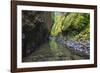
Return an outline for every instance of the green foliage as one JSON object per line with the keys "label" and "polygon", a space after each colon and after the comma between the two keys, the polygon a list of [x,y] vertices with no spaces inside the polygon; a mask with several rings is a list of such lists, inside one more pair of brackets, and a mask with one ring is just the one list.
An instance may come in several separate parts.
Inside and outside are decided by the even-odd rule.
{"label": "green foliage", "polygon": [[63,13],[55,12],[53,16],[52,17],[52,18],[54,22],[52,26],[51,32],[51,36],[57,36],[59,32],[60,34],[63,30],[64,31],[68,32],[73,30],[75,31],[78,31],[79,33],[83,30],[86,29],[84,28],[90,24],[89,19],[90,19],[90,15],[87,13],[64,13],[66,14]]}
{"label": "green foliage", "polygon": [[89,31],[90,25],[90,15],[87,13],[69,13],[65,18],[62,25],[63,25],[62,28],[62,30],[66,32],[65,37],[66,35],[66,39],[80,40],[85,40],[89,39],[90,35],[89,37],[90,32],[89,34],[90,29]]}
{"label": "green foliage", "polygon": [[[89,24],[89,14],[83,13],[71,13],[69,14],[65,17],[65,18],[63,22],[62,30],[64,31],[69,29],[74,29],[79,30],[80,28],[80,30],[85,26]],[[70,27],[71,27],[72,28],[70,28]]]}
{"label": "green foliage", "polygon": [[77,41],[84,40],[89,40],[90,38],[90,30],[88,25],[86,28],[85,26],[85,29],[80,32],[80,33],[75,36],[75,40],[79,40]]}
{"label": "green foliage", "polygon": [[55,14],[53,20],[54,18],[54,22],[51,30],[51,36],[57,36],[58,34],[58,33],[62,32],[61,26],[62,28],[62,22],[64,18],[63,16],[59,14]]}
{"label": "green foliage", "polygon": [[63,21],[62,28],[63,31],[67,29],[72,25],[74,21],[77,16],[77,14],[75,13],[71,13],[67,15]]}
{"label": "green foliage", "polygon": [[[74,40],[78,41],[83,40],[81,41],[88,40],[89,40],[90,36],[89,33],[90,35],[90,15],[87,13],[72,13],[74,12],[70,13],[69,12],[67,13],[63,13],[55,12],[53,16],[52,15],[53,22],[50,35],[56,38],[57,37],[59,33],[65,33],[63,34],[64,40]],[[57,54],[60,55],[61,49],[57,49],[59,48],[59,46],[55,40],[50,40],[49,43],[51,49],[57,56]]]}

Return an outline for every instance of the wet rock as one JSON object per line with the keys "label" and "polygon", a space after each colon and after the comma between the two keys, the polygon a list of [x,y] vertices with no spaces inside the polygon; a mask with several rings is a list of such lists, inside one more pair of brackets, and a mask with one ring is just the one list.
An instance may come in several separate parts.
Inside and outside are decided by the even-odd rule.
{"label": "wet rock", "polygon": [[70,49],[71,50],[76,51],[74,52],[80,53],[84,55],[90,55],[90,44],[89,40],[83,41],[78,41],[68,40],[64,40],[63,36],[59,35],[61,36],[55,37],[50,37],[50,39],[57,39],[55,41],[60,44]]}
{"label": "wet rock", "polygon": [[[22,46],[23,50],[22,48],[23,53],[22,51],[23,57],[24,57],[28,55],[28,54],[32,54],[30,53],[36,50],[36,48],[38,48],[43,44],[47,42],[48,42],[48,31],[49,33],[48,29],[47,25],[49,25],[45,22],[47,22],[45,18],[46,15],[48,15],[44,12],[34,11],[36,12],[32,11],[22,11]],[[49,16],[48,17],[49,19]]]}

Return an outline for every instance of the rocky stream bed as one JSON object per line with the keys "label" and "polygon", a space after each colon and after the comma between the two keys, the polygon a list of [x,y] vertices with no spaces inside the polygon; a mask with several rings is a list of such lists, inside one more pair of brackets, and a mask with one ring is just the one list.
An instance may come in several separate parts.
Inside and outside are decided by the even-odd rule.
{"label": "rocky stream bed", "polygon": [[54,55],[50,47],[49,43],[46,43],[41,46],[31,54],[26,57],[23,58],[23,62],[33,62],[48,61],[54,61],[59,60],[57,61],[62,60],[76,60],[89,59],[90,49],[89,43],[90,44],[88,40],[83,42],[84,41],[77,41],[67,40],[67,41],[62,39],[61,37],[57,38],[53,37],[49,37],[50,41],[51,39],[54,40],[55,39],[56,44],[57,42],[58,48],[57,48],[60,52],[59,51],[60,55],[58,56],[54,56]]}

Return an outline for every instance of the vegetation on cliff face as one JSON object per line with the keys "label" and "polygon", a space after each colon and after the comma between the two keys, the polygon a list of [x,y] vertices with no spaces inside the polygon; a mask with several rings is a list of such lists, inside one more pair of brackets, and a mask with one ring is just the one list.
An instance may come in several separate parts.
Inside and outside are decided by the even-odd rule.
{"label": "vegetation on cliff face", "polygon": [[84,37],[82,36],[89,34],[89,29],[90,21],[89,23],[90,17],[88,13],[65,13],[67,14],[63,13],[60,13],[56,12],[54,16],[54,21],[51,31],[51,36],[56,36],[60,33],[65,33],[65,37],[69,36],[70,38],[74,36],[75,37],[76,35],[77,40],[80,35],[81,35],[82,38],[86,38],[90,36]]}
{"label": "vegetation on cliff face", "polygon": [[59,33],[61,36],[62,34],[63,40],[67,40],[80,41],[80,42],[83,41],[87,41],[88,39],[88,42],[90,37],[89,33],[90,35],[89,27],[90,23],[89,20],[89,16],[90,18],[89,14],[85,13],[63,13],[55,12],[54,15],[55,13],[54,17],[54,21],[51,31],[51,35],[53,39],[50,40],[50,47],[52,51],[53,51],[55,55],[58,54],[60,55],[60,50],[58,49],[58,45],[56,41],[55,40],[58,35],[59,37]]}
{"label": "vegetation on cliff face", "polygon": [[58,34],[58,33],[62,32],[62,24],[65,17],[65,16],[62,15],[62,13],[56,12],[54,14],[53,21],[54,21],[51,31],[51,36],[57,36]]}

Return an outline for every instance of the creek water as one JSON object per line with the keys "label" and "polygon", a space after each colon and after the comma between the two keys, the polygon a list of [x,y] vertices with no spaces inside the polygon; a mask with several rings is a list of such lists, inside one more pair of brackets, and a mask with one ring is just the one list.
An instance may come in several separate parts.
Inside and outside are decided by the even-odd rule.
{"label": "creek water", "polygon": [[[90,49],[89,44],[90,46],[89,40],[82,42],[84,41],[78,41],[80,42],[76,41],[68,40],[67,41],[63,39],[60,37],[49,37],[49,42],[45,43],[38,48],[37,49],[36,51],[35,51],[30,55],[24,58],[23,57],[23,62],[32,62],[47,61],[52,61],[67,60],[78,60],[89,59]],[[50,43],[52,40],[53,45],[50,45]]]}

